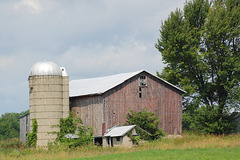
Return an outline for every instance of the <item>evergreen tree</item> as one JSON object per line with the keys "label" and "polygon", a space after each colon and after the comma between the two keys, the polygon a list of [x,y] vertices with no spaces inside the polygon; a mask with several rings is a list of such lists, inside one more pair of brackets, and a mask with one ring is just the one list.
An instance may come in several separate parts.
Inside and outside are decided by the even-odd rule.
{"label": "evergreen tree", "polygon": [[[211,133],[220,134],[233,132],[236,127],[235,121],[237,117],[236,111],[239,111],[240,59],[240,0],[217,0],[213,1],[203,0],[193,0],[185,3],[183,11],[178,9],[170,14],[167,20],[162,23],[160,30],[160,37],[155,47],[161,52],[163,60],[166,65],[162,72],[157,74],[161,77],[172,83],[181,87],[186,91],[183,103],[185,115],[190,116],[191,122],[186,124],[190,124],[190,128],[206,133]],[[186,120],[190,118],[183,117]]]}

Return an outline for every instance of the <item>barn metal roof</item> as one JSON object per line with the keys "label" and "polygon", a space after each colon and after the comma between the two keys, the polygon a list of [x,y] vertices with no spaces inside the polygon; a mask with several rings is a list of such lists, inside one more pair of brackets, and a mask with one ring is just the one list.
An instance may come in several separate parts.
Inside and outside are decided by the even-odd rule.
{"label": "barn metal roof", "polygon": [[116,137],[123,136],[131,130],[137,126],[135,125],[130,125],[128,126],[124,126],[116,127],[114,128],[104,135],[104,137]]}
{"label": "barn metal roof", "polygon": [[98,94],[102,94],[109,90],[126,81],[134,76],[143,72],[146,72],[151,75],[159,79],[169,85],[184,93],[185,93],[185,91],[164,80],[144,70],[142,70],[135,72],[125,73],[108,76],[95,78],[85,79],[74,80],[70,81],[69,86],[69,96],[72,97],[81,96]]}

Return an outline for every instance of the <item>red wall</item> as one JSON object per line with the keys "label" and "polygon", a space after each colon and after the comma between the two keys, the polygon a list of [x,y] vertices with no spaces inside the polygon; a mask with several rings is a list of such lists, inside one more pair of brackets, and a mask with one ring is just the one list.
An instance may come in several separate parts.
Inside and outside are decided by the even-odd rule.
{"label": "red wall", "polygon": [[[82,118],[85,125],[89,125],[94,128],[94,136],[100,135],[102,132],[102,126],[101,124],[105,123],[107,129],[112,127],[115,125],[120,125],[124,124],[126,119],[125,116],[130,110],[140,111],[146,108],[152,112],[156,113],[155,116],[161,116],[160,119],[159,127],[163,129],[167,134],[176,134],[180,135],[182,132],[182,93],[178,90],[169,85],[155,77],[144,72],[139,75],[132,78],[118,86],[106,92],[102,95],[94,96],[72,97],[70,99],[71,102],[70,105],[72,112],[76,112],[76,115]],[[147,86],[142,88],[139,92],[139,76],[144,74],[147,78]],[[140,91],[142,95],[140,99],[139,95]],[[94,113],[89,113],[92,111]]]}
{"label": "red wall", "polygon": [[[119,125],[124,124],[126,119],[125,116],[130,110],[140,111],[146,108],[152,112],[154,112],[156,116],[160,116],[160,122],[159,127],[163,129],[167,134],[182,134],[182,125],[181,127],[182,119],[182,97],[180,92],[174,88],[168,85],[156,78],[150,75],[146,74],[147,78],[147,86],[142,88],[139,92],[139,76],[134,77],[121,85],[109,91],[103,95],[104,110],[103,114],[105,124],[106,122],[106,127],[110,128],[115,125]],[[142,95],[142,98],[139,98],[140,91]],[[175,127],[175,132],[173,131]]]}

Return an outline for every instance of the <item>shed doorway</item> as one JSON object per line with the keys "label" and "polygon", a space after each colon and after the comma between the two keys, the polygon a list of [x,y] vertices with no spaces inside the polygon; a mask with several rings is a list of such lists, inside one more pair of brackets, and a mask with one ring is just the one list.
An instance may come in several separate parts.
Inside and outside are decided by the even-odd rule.
{"label": "shed doorway", "polygon": [[95,137],[94,140],[94,144],[98,146],[102,146],[103,141],[102,137]]}

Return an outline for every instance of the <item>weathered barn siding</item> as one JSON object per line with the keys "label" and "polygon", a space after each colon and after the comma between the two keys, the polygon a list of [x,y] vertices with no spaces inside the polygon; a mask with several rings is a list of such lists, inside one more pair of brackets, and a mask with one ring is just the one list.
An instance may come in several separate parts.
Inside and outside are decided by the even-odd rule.
{"label": "weathered barn siding", "polygon": [[70,98],[70,102],[71,111],[76,115],[74,116],[79,117],[82,119],[83,123],[83,125],[93,127],[94,136],[100,136],[102,135],[103,109],[102,97],[98,95],[94,96],[90,96],[74,97]]}
{"label": "weathered barn siding", "polygon": [[26,144],[27,140],[27,134],[29,133],[30,129],[30,116],[31,115],[28,114],[24,115],[19,118],[20,120],[20,141]]}
{"label": "weathered barn siding", "polygon": [[[79,117],[83,120],[84,125],[94,127],[94,136],[98,136],[102,134],[102,128],[103,124],[106,125],[106,129],[113,127],[115,125],[120,125],[124,124],[126,120],[125,116],[130,110],[141,111],[146,108],[150,111],[156,113],[155,115],[160,117],[159,128],[163,128],[164,131],[168,134],[176,134],[180,135],[182,132],[182,125],[181,127],[182,119],[182,92],[181,91],[152,75],[146,72],[142,72],[139,74],[134,76],[123,83],[101,94],[88,96],[70,97],[70,106],[72,111]],[[139,87],[139,76],[146,76],[146,87]]]}
{"label": "weathered barn siding", "polygon": [[[181,134],[182,132],[181,122],[182,112],[182,108],[181,101],[182,97],[180,93],[174,88],[165,84],[156,78],[150,75],[142,73],[147,77],[147,86],[139,88],[139,76],[136,76],[130,79],[126,82],[120,85],[109,91],[103,95],[104,109],[104,121],[106,124],[106,128],[110,128],[115,125],[120,125],[124,124],[126,120],[125,116],[130,110],[141,111],[146,108],[152,112],[156,113],[156,116],[160,116],[160,122],[159,127],[163,129],[166,133],[171,134]],[[139,93],[141,93],[141,97],[139,97]]]}

